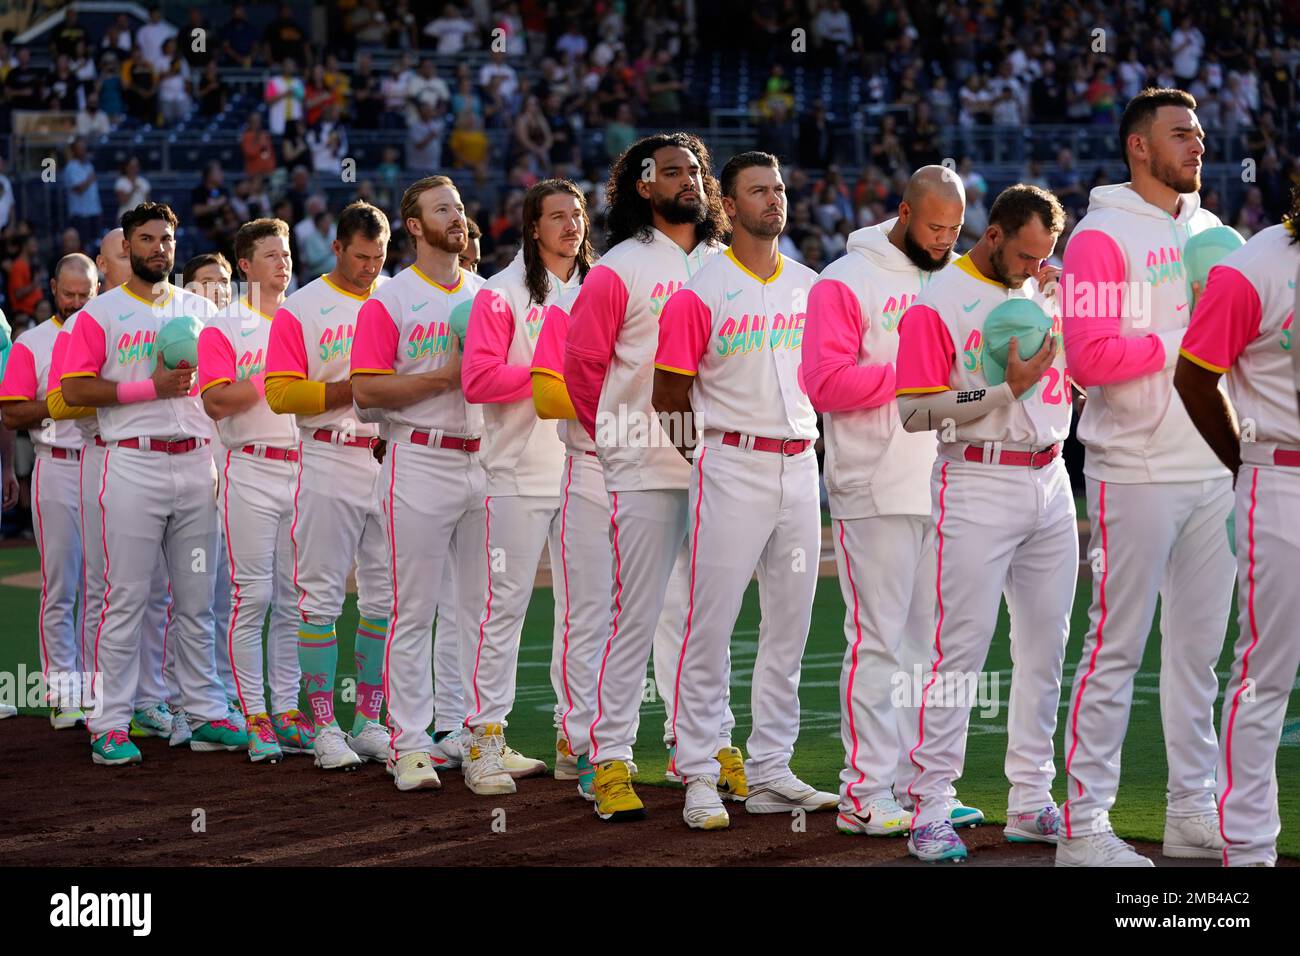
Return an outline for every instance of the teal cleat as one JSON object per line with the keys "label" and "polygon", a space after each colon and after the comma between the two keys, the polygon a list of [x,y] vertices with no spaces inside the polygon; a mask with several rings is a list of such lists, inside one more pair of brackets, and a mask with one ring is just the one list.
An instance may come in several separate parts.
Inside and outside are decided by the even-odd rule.
{"label": "teal cleat", "polygon": [[232,723],[224,718],[203,723],[193,729],[190,744],[191,750],[196,752],[233,751],[244,749],[247,745],[247,737]]}
{"label": "teal cleat", "polygon": [[278,742],[270,716],[266,713],[260,713],[247,718],[247,747],[250,761],[275,764],[281,761],[284,755]]}
{"label": "teal cleat", "polygon": [[299,710],[295,709],[282,713],[273,715],[271,719],[276,738],[283,752],[287,754],[313,754],[315,733],[313,723]]}
{"label": "teal cleat", "polygon": [[136,710],[133,715],[130,727],[130,735],[137,738],[150,737],[170,737],[173,727],[174,715],[166,703],[160,702],[146,705]]}
{"label": "teal cleat", "polygon": [[577,775],[578,785],[577,789],[580,796],[589,801],[595,802],[596,796],[594,789],[595,768],[590,762],[588,755],[584,753],[577,756]]}
{"label": "teal cleat", "polygon": [[976,808],[966,806],[954,798],[949,805],[949,818],[953,828],[972,827],[984,822],[985,817],[982,811]]}
{"label": "teal cleat", "polygon": [[92,759],[95,764],[109,766],[123,765],[141,762],[142,756],[139,750],[130,740],[126,730],[119,729],[103,734],[92,742]]}

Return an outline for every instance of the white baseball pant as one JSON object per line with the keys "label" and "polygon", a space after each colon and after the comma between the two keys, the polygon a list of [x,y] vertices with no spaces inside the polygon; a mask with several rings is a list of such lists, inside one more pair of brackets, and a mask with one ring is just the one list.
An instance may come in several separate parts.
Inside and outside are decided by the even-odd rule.
{"label": "white baseball pant", "polygon": [[230,624],[232,592],[227,584],[231,579],[229,560],[229,551],[226,540],[224,524],[219,516],[217,528],[216,572],[214,576],[213,614],[214,618],[214,663],[219,679],[222,683],[227,700],[237,702],[239,698],[227,638]]}
{"label": "white baseball pant", "polygon": [[80,461],[52,458],[49,448],[37,447],[33,471],[31,494],[33,521],[40,558],[41,596],[38,614],[38,633],[42,671],[51,706],[76,707],[81,702],[80,675],[85,669],[81,646],[82,622],[78,620],[78,608],[84,615],[85,601],[79,599],[84,587],[79,499]]}
{"label": "white baseball pant", "polygon": [[[154,703],[173,702],[179,707],[179,693],[169,639],[172,615],[172,596],[166,560],[160,547],[156,554],[156,567],[151,583],[150,595],[144,612],[140,645],[140,663],[135,705],[137,710]],[[102,548],[98,563],[102,570]]]}
{"label": "white baseball pant", "polygon": [[1221,833],[1225,841],[1224,864],[1230,866],[1277,862],[1276,842],[1281,826],[1278,809],[1277,754],[1287,709],[1300,665],[1300,589],[1296,586],[1295,569],[1300,566],[1300,469],[1242,465],[1236,484],[1239,631],[1231,673],[1224,692],[1218,784]]}
{"label": "white baseball pant", "polygon": [[1051,788],[1054,779],[1053,742],[1059,706],[1062,668],[1078,568],[1078,543],[1074,499],[1065,465],[1059,458],[1040,469],[939,459],[932,472],[932,511],[936,532],[936,592],[934,636],[918,714],[918,742],[910,755],[917,771],[908,794],[916,806],[915,827],[946,819],[951,788],[963,771],[970,712],[980,671],[984,668],[1004,591],[1009,609],[1012,671],[1004,769],[1010,784],[1008,814],[1037,810],[1053,803]]}
{"label": "white baseball pant", "polygon": [[1121,750],[1132,704],[1134,679],[1140,667],[1159,596],[1161,609],[1160,715],[1168,758],[1167,815],[1180,818],[1215,811],[1217,747],[1213,710],[1219,687],[1214,670],[1221,653],[1231,604],[1235,562],[1227,539],[1226,519],[1233,506],[1231,479],[1155,484],[1121,484],[1086,479],[1091,530],[1089,557],[1094,569],[1090,621],[1070,699],[1065,738],[1068,791],[1062,814],[1067,837],[1105,827],[1119,786]]}
{"label": "white baseball pant", "polygon": [[453,732],[461,727],[466,713],[464,691],[460,674],[460,659],[461,637],[458,629],[460,617],[456,607],[456,576],[454,562],[448,561],[444,564],[443,581],[439,592],[433,641],[434,697],[434,729],[436,733]]}
{"label": "white baseball pant", "polygon": [[[265,682],[269,683],[272,714],[297,709],[301,674],[297,650],[296,592],[293,582],[292,546],[289,533],[293,515],[292,493],[296,480],[296,463],[272,460],[227,449],[218,462],[219,523],[223,531],[228,576],[218,580],[216,591],[227,595],[224,603],[230,608],[228,626],[217,642],[226,646],[226,658],[232,663],[235,694],[244,715],[250,716],[267,711]],[[269,610],[265,657],[267,681],[263,681],[264,659],[261,634]]]}
{"label": "white baseball pant", "polygon": [[746,777],[752,787],[786,777],[799,730],[799,686],[801,662],[810,624],[820,557],[820,497],[816,457],[811,447],[794,456],[747,450],[709,442],[696,453],[690,482],[688,540],[691,558],[686,621],[675,678],[673,732],[678,745],[673,768],[683,779],[719,774],[718,736],[724,720],[728,671],[727,647],[749,583],[756,571],[762,622],[751,684],[752,732],[747,742]]}
{"label": "white baseball pant", "polygon": [[141,664],[139,648],[146,607],[150,600],[160,541],[171,583],[173,610],[169,636],[179,704],[195,724],[224,718],[227,704],[213,665],[212,598],[216,565],[210,560],[216,544],[216,510],[213,498],[213,462],[206,446],[185,453],[173,454],[122,448],[107,448],[101,478],[101,513],[100,540],[104,550],[106,586],[93,655],[100,685],[95,691],[103,701],[102,713],[87,722],[93,736],[129,727]]}
{"label": "white baseball pant", "polygon": [[477,634],[476,620],[485,590],[483,499],[486,479],[477,454],[390,440],[381,473],[381,502],[391,578],[391,605],[387,610],[389,630],[383,670],[393,757],[429,750],[433,744],[428,730],[435,720],[435,692],[432,672],[434,651],[433,626],[439,604],[446,601],[446,566],[455,567],[456,621],[462,642]]}

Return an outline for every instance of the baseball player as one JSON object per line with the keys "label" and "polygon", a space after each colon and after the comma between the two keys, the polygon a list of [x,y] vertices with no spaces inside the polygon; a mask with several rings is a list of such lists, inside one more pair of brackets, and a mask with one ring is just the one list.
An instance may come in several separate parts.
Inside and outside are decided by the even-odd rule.
{"label": "baseball player", "polygon": [[[335,266],[331,272],[307,284],[284,300],[271,324],[266,363],[266,398],[272,412],[297,415],[300,457],[290,533],[300,617],[297,638],[304,687],[313,712],[315,764],[322,769],[353,769],[364,760],[386,760],[390,734],[379,721],[383,700],[384,657],[391,597],[391,584],[378,495],[377,425],[358,421],[348,375],[358,313],[372,291],[380,285],[389,232],[388,219],[374,206],[357,200],[339,214],[334,244]],[[335,624],[343,606],[347,576],[355,558],[360,618],[354,643],[358,680],[355,716],[351,735],[344,735],[334,716],[334,695],[338,654]]]}
{"label": "baseball player", "polygon": [[[825,466],[840,587],[845,603],[846,651],[840,680],[841,732],[847,758],[841,776],[838,828],[847,833],[886,836],[906,833],[912,816],[897,800],[905,795],[914,769],[908,755],[915,743],[918,715],[911,701],[898,702],[893,693],[898,676],[910,687],[914,673],[926,670],[934,620],[934,541],[928,480],[936,455],[934,436],[903,430],[895,401],[898,321],[923,288],[950,260],[964,218],[965,198],[961,178],[943,166],[925,166],[911,177],[896,219],[850,234],[846,255],[826,268],[810,291],[803,346],[804,378],[814,408],[823,413],[826,448]],[[955,827],[981,822],[984,814],[953,799],[949,816]]]}
{"label": "baseball player", "polygon": [[709,261],[670,298],[660,318],[653,400],[655,409],[671,423],[684,461],[699,429],[702,444],[695,454],[689,491],[689,585],[686,623],[674,682],[675,769],[687,785],[683,815],[688,826],[707,830],[727,827],[730,821],[718,791],[717,736],[723,720],[728,672],[726,649],[751,577],[757,572],[763,617],[752,681],[753,730],[748,742],[746,810],[754,814],[835,808],[837,795],[816,790],[792,774],[789,764],[798,734],[800,664],[810,625],[820,552],[820,496],[814,444],[817,436],[816,416],[801,382],[802,337],[808,291],[816,273],[779,255],[777,243],[786,221],[786,196],[777,159],[766,152],[744,152],[732,158],[720,174],[724,208],[734,228],[732,245]]}
{"label": "baseball player", "polygon": [[[230,607],[226,633],[217,636],[227,651],[222,656],[232,664],[232,678],[246,727],[249,759],[277,763],[285,753],[306,753],[312,750],[313,724],[297,707],[300,670],[297,654],[296,594],[293,583],[292,544],[289,537],[298,454],[297,426],[291,416],[273,413],[265,401],[264,369],[271,324],[292,274],[288,225],[279,219],[258,219],[241,227],[235,238],[237,260],[247,282],[247,295],[221,309],[201,333],[199,343],[199,384],[205,410],[215,424],[226,453],[217,459],[219,524],[228,578],[218,581],[217,591],[227,596],[214,605]],[[268,712],[263,681],[262,626],[270,610],[266,658],[271,687],[271,706]]]}
{"label": "baseball player", "polygon": [[1130,101],[1121,120],[1121,144],[1132,182],[1093,189],[1088,214],[1077,224],[1065,252],[1063,278],[1065,343],[1071,372],[1089,393],[1077,432],[1086,449],[1085,470],[1092,535],[1088,552],[1095,567],[1089,625],[1071,694],[1065,741],[1068,794],[1062,809],[1064,837],[1057,850],[1058,865],[1151,866],[1149,861],[1113,834],[1108,818],[1119,784],[1120,758],[1136,676],[1160,597],[1162,646],[1160,685],[1161,713],[1169,769],[1163,853],[1167,856],[1217,858],[1221,852],[1215,789],[1217,746],[1212,712],[1219,685],[1214,670],[1222,649],[1232,595],[1234,562],[1223,526],[1234,503],[1230,474],[1196,432],[1173,388],[1173,373],[1190,306],[1180,250],[1191,236],[1220,222],[1199,204],[1203,132],[1195,114],[1195,99],[1181,90],[1150,89]]}
{"label": "baseball player", "polygon": [[225,308],[232,301],[232,281],[233,271],[229,262],[221,252],[208,252],[194,257],[187,262],[183,271],[183,281],[186,289],[209,300],[219,309]]}
{"label": "baseball player", "polygon": [[[1300,190],[1295,191],[1291,209],[1282,224],[1264,229],[1212,269],[1182,342],[1174,382],[1194,426],[1235,478],[1239,629],[1231,675],[1225,690],[1221,725],[1222,743],[1217,779],[1224,866],[1275,865],[1279,826],[1276,757],[1288,703],[1300,663],[1300,646],[1295,627],[1300,605],[1293,572],[1300,554],[1300,429],[1293,365],[1294,288],[1300,257]],[[1218,384],[1224,374],[1240,428]]]}
{"label": "baseball player", "polygon": [[908,793],[916,805],[907,849],[922,861],[964,860],[967,849],[949,822],[949,788],[962,772],[972,699],[965,691],[984,665],[1004,591],[1010,614],[1013,663],[1005,770],[1009,782],[1007,839],[1054,843],[1060,818],[1050,791],[1054,776],[1053,749],[1062,667],[1077,572],[1078,548],[1074,502],[1059,444],[1067,437],[1072,406],[1064,356],[1053,331],[1033,354],[1021,359],[1012,337],[1002,384],[990,385],[981,343],[987,316],[1003,303],[1028,299],[1049,316],[1056,307],[1038,288],[1053,275],[1046,263],[1064,226],[1064,211],[1052,194],[1033,186],[1015,185],[1002,192],[989,211],[989,226],[973,248],[930,281],[901,319],[896,371],[900,418],[907,431],[939,431],[939,449],[931,480],[936,541],[935,622],[931,660],[919,709],[917,742],[910,753],[916,772]]}
{"label": "baseball player", "polygon": [[[654,648],[656,683],[671,720],[665,734],[672,754],[671,721],[674,666],[682,629],[665,625],[660,613],[685,616],[689,561],[686,544],[687,492],[691,470],[661,427],[651,401],[654,355],[659,339],[659,314],[670,296],[722,248],[720,241],[727,228],[706,145],[690,133],[670,133],[640,138],[619,157],[609,174],[607,226],[611,248],[590,271],[572,308],[564,358],[564,378],[578,423],[595,442],[610,500],[610,541],[614,554],[614,615],[600,657],[589,761],[595,768],[596,814],[603,820],[643,818],[646,809],[633,789],[629,770],[648,658]],[[730,744],[728,721],[718,731],[722,767],[718,785],[728,798],[746,795],[743,758]]]}
{"label": "baseball player", "polygon": [[67,319],[82,308],[96,291],[98,278],[93,261],[78,253],[60,258],[50,283],[56,314],[20,336],[13,345],[0,387],[4,426],[14,430],[26,428],[34,446],[36,459],[32,481],[32,505],[41,564],[41,600],[37,623],[43,678],[52,703],[51,724],[58,730],[85,722],[79,676],[87,670],[82,656],[80,611],[84,615],[79,479],[82,438],[73,422],[51,420],[46,400],[49,367],[56,338]]}
{"label": "baseball player", "polygon": [[168,568],[174,608],[170,634],[180,702],[192,727],[191,750],[238,750],[244,737],[226,718],[227,707],[212,662],[212,607],[216,513],[212,493],[214,472],[192,368],[167,369],[153,354],[153,339],[168,319],[207,316],[209,304],[165,281],[174,263],[175,214],[164,204],[142,203],[123,216],[123,232],[131,254],[132,275],[124,285],[91,300],[75,322],[62,373],[63,399],[71,406],[96,407],[105,452],[100,481],[100,538],[104,551],[105,594],[95,638],[92,670],[102,675],[102,713],[88,721],[94,763],[114,765],[140,761],[140,753],[127,734],[137,680],[141,627],[160,540]]}
{"label": "baseball player", "polygon": [[[486,601],[479,621],[478,638],[462,663],[469,708],[466,727],[504,728],[514,701],[519,642],[542,547],[549,546],[551,569],[562,568],[559,481],[565,455],[554,420],[540,420],[533,405],[530,367],[547,305],[579,286],[593,259],[583,193],[567,180],[545,180],[530,188],[523,199],[522,249],[508,267],[487,280],[474,297],[467,330],[462,379],[465,400],[483,405],[485,443],[481,457],[486,476]],[[555,602],[551,677],[557,703],[567,698],[564,681],[564,625],[562,601]],[[563,735],[556,733],[556,778],[577,779],[577,758]],[[477,760],[466,765],[465,781],[473,790],[485,774],[499,778],[506,769],[504,754],[501,768],[489,764],[481,773]],[[545,762],[515,755],[515,762],[530,764],[533,772],[546,772]]]}

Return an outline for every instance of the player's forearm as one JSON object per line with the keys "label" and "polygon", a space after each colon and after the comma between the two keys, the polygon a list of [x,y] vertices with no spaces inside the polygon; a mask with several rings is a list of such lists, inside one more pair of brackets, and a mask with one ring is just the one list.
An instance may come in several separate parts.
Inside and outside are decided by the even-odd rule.
{"label": "player's forearm", "polygon": [[805,369],[805,381],[812,406],[819,412],[840,412],[872,408],[884,405],[895,397],[896,375],[893,363],[884,363],[872,365],[858,365],[854,363],[842,363],[829,368],[820,366],[810,373]]}
{"label": "player's forearm", "polygon": [[107,380],[97,376],[73,376],[63,378],[62,387],[64,400],[72,405],[92,408],[111,407],[120,404],[118,383]]}
{"label": "player's forearm", "polygon": [[202,399],[205,412],[213,421],[218,421],[251,408],[261,400],[261,395],[252,381],[246,381],[235,383],[224,383],[212,386],[202,392]]}
{"label": "player's forearm", "polygon": [[13,431],[28,429],[36,426],[49,417],[48,407],[46,401],[8,401],[0,404],[0,412],[5,427]]}
{"label": "player's forearm", "polygon": [[907,393],[898,396],[899,413],[904,428],[909,432],[921,432],[944,429],[948,423],[954,426],[968,423],[1016,400],[1010,386],[1005,382],[995,387],[962,391],[948,389],[939,392],[923,393]]}
{"label": "player's forearm", "polygon": [[679,453],[689,461],[691,452],[694,448],[695,431],[692,407],[689,394],[693,381],[691,377],[656,369],[652,397],[652,405],[666,434],[671,437]]}
{"label": "player's forearm", "polygon": [[437,394],[441,394],[458,386],[460,367],[457,363],[435,371],[423,373],[385,375],[366,373],[356,373],[352,380],[353,397],[359,408],[401,409]]}
{"label": "player's forearm", "polygon": [[267,403],[272,411],[281,414],[309,415],[320,414],[326,410],[327,386],[321,382],[302,379],[286,375],[266,376],[265,385]]}
{"label": "player's forearm", "polygon": [[1182,356],[1175,369],[1174,385],[1193,424],[1206,443],[1225,466],[1236,476],[1241,464],[1240,439],[1226,396],[1218,389],[1219,375],[1196,365]]}

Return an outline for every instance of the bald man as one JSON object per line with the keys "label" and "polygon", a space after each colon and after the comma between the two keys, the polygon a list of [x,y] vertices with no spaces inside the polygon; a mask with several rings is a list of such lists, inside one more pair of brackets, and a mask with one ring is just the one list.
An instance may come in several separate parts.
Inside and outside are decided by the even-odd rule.
{"label": "bald man", "polygon": [[18,337],[0,383],[0,410],[5,428],[27,430],[35,451],[32,490],[33,517],[41,566],[41,592],[37,623],[37,637],[51,723],[55,729],[70,729],[84,722],[81,675],[85,672],[82,623],[77,620],[78,607],[85,613],[79,480],[84,439],[72,421],[52,419],[47,402],[49,374],[56,340],[67,320],[95,294],[98,279],[94,262],[77,252],[59,260],[50,283],[56,314]]}
{"label": "bald man", "polygon": [[106,233],[100,244],[95,264],[104,281],[102,291],[109,291],[126,282],[131,274],[131,266],[122,228],[118,227]]}
{"label": "bald man", "polygon": [[[850,234],[846,255],[828,266],[810,290],[803,346],[803,373],[812,404],[824,416],[825,468],[839,581],[846,605],[845,632],[847,645],[840,682],[841,732],[847,760],[841,775],[839,829],[845,833],[881,836],[903,835],[911,824],[911,813],[899,804],[914,771],[909,756],[918,727],[912,691],[926,665],[933,631],[935,556],[929,478],[937,447],[932,434],[909,433],[901,427],[894,394],[899,319],[932,277],[949,262],[964,219],[965,197],[961,179],[945,166],[925,166],[912,176],[895,219]],[[954,826],[978,824],[984,814],[957,801],[952,791],[950,813]]]}

